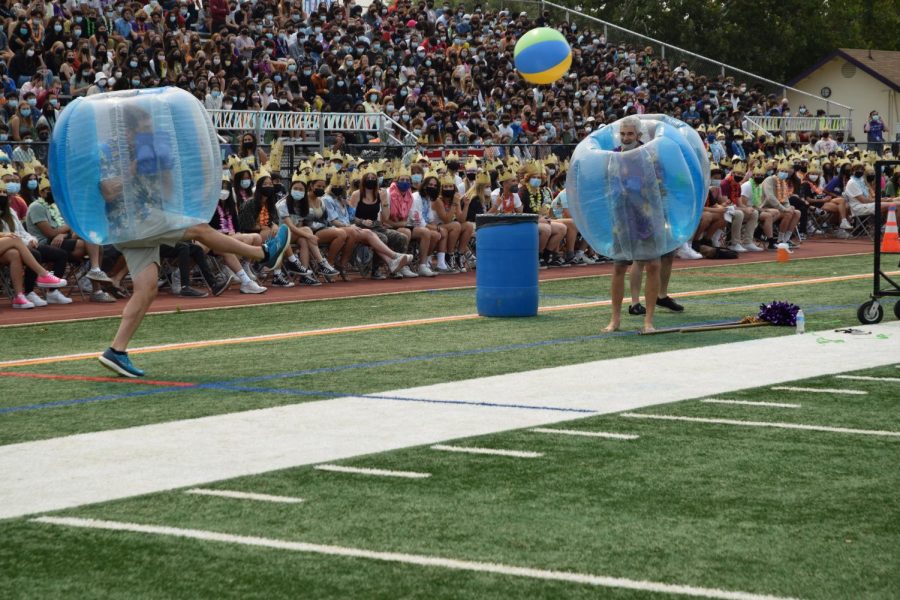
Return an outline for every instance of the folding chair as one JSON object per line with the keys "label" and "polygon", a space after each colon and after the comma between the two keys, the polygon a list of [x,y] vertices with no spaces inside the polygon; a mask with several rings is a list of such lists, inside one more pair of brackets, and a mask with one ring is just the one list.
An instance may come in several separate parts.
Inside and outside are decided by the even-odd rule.
{"label": "folding chair", "polygon": [[7,266],[0,267],[0,287],[11,302],[15,296],[15,292],[12,283],[10,271]]}

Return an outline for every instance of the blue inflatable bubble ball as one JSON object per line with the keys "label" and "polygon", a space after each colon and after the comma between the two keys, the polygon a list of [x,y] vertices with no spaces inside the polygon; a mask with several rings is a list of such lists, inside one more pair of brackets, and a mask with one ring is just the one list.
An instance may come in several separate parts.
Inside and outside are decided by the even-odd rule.
{"label": "blue inflatable bubble ball", "polygon": [[188,92],[174,87],[97,94],[76,99],[63,110],[53,131],[49,156],[49,173],[53,196],[65,220],[80,237],[97,244],[114,244],[156,237],[164,233],[209,221],[218,202],[222,169],[217,135],[208,114],[200,102]]}
{"label": "blue inflatable bubble ball", "polygon": [[652,260],[672,251],[691,239],[699,223],[709,186],[709,165],[706,151],[698,134],[685,123],[664,115],[631,115],[596,130],[580,142],[573,153],[566,183],[569,211],[583,236],[598,253],[617,260]]}

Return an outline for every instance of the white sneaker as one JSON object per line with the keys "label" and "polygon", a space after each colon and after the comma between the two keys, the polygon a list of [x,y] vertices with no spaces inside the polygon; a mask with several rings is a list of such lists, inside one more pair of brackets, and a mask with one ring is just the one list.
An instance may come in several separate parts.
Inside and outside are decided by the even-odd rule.
{"label": "white sneaker", "polygon": [[686,242],[676,250],[676,257],[686,260],[694,260],[701,259],[702,255],[694,250],[688,242]]}
{"label": "white sneaker", "polygon": [[761,252],[764,250],[763,249],[751,241],[752,242],[742,244],[746,251],[753,252]]}
{"label": "white sneaker", "polygon": [[85,276],[92,281],[107,283],[112,283],[112,281],[104,271],[98,267],[92,267]]}
{"label": "white sneaker", "polygon": [[246,294],[260,294],[266,292],[267,288],[259,285],[259,284],[251,279],[245,283],[242,283],[240,287],[240,292]]}
{"label": "white sneaker", "polygon": [[849,239],[852,235],[847,231],[843,229],[839,229],[834,234],[835,238],[840,239]]}
{"label": "white sneaker", "polygon": [[61,304],[59,305],[69,304],[73,302],[72,298],[67,297],[58,289],[53,289],[48,291],[46,295],[46,302],[49,304]]}
{"label": "white sneaker", "polygon": [[387,263],[390,273],[394,273],[399,269],[407,265],[410,259],[410,255],[398,253],[396,256]]}
{"label": "white sneaker", "polygon": [[734,252],[743,253],[747,252],[747,250],[744,246],[739,243],[733,243],[728,246],[728,249],[734,251]]}
{"label": "white sneaker", "polygon": [[711,240],[712,245],[717,248],[722,247],[722,244],[724,236],[724,231],[720,229],[715,232],[712,237]]}
{"label": "white sneaker", "polygon": [[436,274],[428,265],[423,263],[418,268],[418,275],[426,277],[434,277]]}
{"label": "white sneaker", "polygon": [[26,299],[30,302],[36,307],[42,307],[47,306],[48,302],[42,299],[34,290],[26,295]]}
{"label": "white sneaker", "polygon": [[399,274],[406,278],[414,278],[418,277],[418,274],[410,269],[408,265],[404,265],[399,271]]}
{"label": "white sneaker", "polygon": [[90,279],[83,276],[77,279],[78,286],[82,293],[88,294],[92,293],[93,289],[93,285]]}
{"label": "white sneaker", "polygon": [[172,273],[171,282],[171,288],[172,294],[176,295],[180,294],[181,288],[182,288],[180,276],[180,270],[176,270]]}
{"label": "white sneaker", "polygon": [[851,225],[847,219],[842,219],[841,223],[839,224],[839,228],[845,230],[852,230],[853,226]]}

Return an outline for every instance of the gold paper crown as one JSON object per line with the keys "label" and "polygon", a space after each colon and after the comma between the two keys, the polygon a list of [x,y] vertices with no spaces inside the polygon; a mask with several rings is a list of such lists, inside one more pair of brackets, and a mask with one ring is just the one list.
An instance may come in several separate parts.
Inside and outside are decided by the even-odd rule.
{"label": "gold paper crown", "polygon": [[373,175],[377,177],[378,173],[375,168],[371,165],[368,165],[362,172],[362,176],[371,175]]}
{"label": "gold paper crown", "polygon": [[455,185],[456,187],[455,179],[452,174],[446,173],[441,177],[440,182],[441,186],[453,186],[456,190]]}
{"label": "gold paper crown", "polygon": [[502,183],[506,181],[515,179],[515,172],[509,168],[504,170],[498,171],[498,178],[497,176],[498,183]]}
{"label": "gold paper crown", "polygon": [[468,171],[473,170],[477,171],[478,167],[478,163],[477,162],[474,158],[470,158],[465,164],[465,170]]}
{"label": "gold paper crown", "polygon": [[310,184],[315,181],[319,181],[328,182],[328,174],[327,170],[323,168],[317,169],[313,168],[307,175],[307,179]]}
{"label": "gold paper crown", "polygon": [[817,174],[822,172],[821,164],[818,160],[814,160],[809,164],[808,171],[809,173],[813,173]]}
{"label": "gold paper crown", "polygon": [[476,174],[475,184],[486,185],[490,185],[491,181],[490,176],[487,171],[481,171]]}
{"label": "gold paper crown", "polygon": [[766,170],[764,166],[760,164],[753,168],[752,172],[752,176],[754,177],[765,176],[766,172]]}
{"label": "gold paper crown", "polygon": [[255,178],[255,182],[258,184],[263,178],[267,177],[271,177],[271,174],[267,168],[263,167],[262,166],[256,174]]}
{"label": "gold paper crown", "polygon": [[449,162],[454,160],[459,161],[460,159],[459,155],[456,153],[451,151],[451,152],[447,154],[445,158],[446,162]]}
{"label": "gold paper crown", "polygon": [[783,159],[778,163],[777,168],[780,171],[788,171],[791,167],[791,165],[787,160]]}
{"label": "gold paper crown", "polygon": [[308,181],[306,175],[301,172],[295,171],[291,178],[291,184],[300,183],[307,184]]}
{"label": "gold paper crown", "polygon": [[346,187],[347,180],[345,175],[341,172],[336,172],[331,175],[329,181],[329,185],[333,187]]}
{"label": "gold paper crown", "polygon": [[19,174],[20,178],[24,178],[35,174],[33,169],[30,164],[25,164],[19,170]]}
{"label": "gold paper crown", "polygon": [[39,192],[50,188],[51,187],[50,182],[46,177],[41,177],[38,188]]}

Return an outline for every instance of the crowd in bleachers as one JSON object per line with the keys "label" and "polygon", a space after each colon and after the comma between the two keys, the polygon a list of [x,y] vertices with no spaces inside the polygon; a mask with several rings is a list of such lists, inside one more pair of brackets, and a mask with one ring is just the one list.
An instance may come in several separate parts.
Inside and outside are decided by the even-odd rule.
{"label": "crowd in bleachers", "polygon": [[[0,70],[5,95],[0,101],[0,177],[0,236],[21,238],[29,248],[13,247],[0,256],[15,307],[70,302],[63,290],[55,289],[42,298],[23,264],[28,254],[80,286],[78,293],[102,303],[127,296],[127,270],[116,249],[85,243],[68,228],[55,205],[46,174],[46,144],[63,105],[73,96],[173,84],[189,90],[210,110],[385,112],[415,136],[424,153],[431,146],[461,145],[475,152],[444,153],[441,160],[420,154],[404,161],[366,160],[341,152],[310,156],[282,180],[281,143],[245,132],[232,140],[239,149],[227,162],[213,227],[260,244],[279,222],[290,224],[294,244],[281,272],[256,273],[233,257],[210,257],[200,245],[185,242],[162,251],[169,268],[164,283],[184,297],[223,293],[236,279],[243,293],[262,293],[266,285],[314,284],[351,276],[411,277],[463,271],[475,268],[474,217],[481,212],[539,212],[542,267],[562,267],[604,260],[583,243],[567,211],[563,189],[570,146],[597,127],[631,114],[666,113],[695,126],[711,152],[713,186],[695,241],[678,251],[686,259],[800,243],[805,236],[827,231],[841,238],[854,234],[871,201],[874,154],[847,147],[842,132],[797,132],[784,137],[742,131],[743,115],[806,116],[806,109],[725,76],[706,77],[658,57],[652,49],[609,42],[598,32],[567,23],[550,23],[550,15],[425,2],[373,3],[367,8],[322,2],[308,14],[302,1],[284,2],[212,0],[204,5],[188,0],[141,3],[112,2],[5,4],[0,11],[7,25],[0,32]],[[514,70],[512,55],[517,37],[536,25],[557,26],[573,47],[573,69],[555,85],[538,88],[523,81]],[[898,196],[898,174],[888,173],[885,196]],[[369,140],[347,131],[346,138],[365,145]],[[276,142],[270,158],[261,146]]]}

